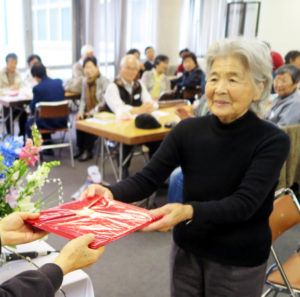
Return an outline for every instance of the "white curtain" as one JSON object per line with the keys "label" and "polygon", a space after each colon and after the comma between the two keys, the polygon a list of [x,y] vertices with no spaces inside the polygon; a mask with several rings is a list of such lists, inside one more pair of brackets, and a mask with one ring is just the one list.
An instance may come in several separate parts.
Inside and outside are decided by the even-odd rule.
{"label": "white curtain", "polygon": [[208,47],[215,41],[225,37],[226,8],[227,0],[183,0],[182,3],[181,27],[180,34],[180,48],[188,47],[193,52],[200,56],[204,56]]}

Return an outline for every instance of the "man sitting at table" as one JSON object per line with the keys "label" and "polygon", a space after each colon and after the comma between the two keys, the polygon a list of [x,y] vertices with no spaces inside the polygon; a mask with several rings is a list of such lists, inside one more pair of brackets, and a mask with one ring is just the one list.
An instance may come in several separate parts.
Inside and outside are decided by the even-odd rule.
{"label": "man sitting at table", "polygon": [[[155,110],[156,104],[153,100],[143,84],[135,79],[139,70],[139,60],[133,55],[127,55],[122,58],[119,69],[119,75],[113,83],[109,84],[104,97],[109,110],[116,114],[116,117],[120,119],[127,119],[132,118],[136,115],[144,113],[150,113]],[[150,158],[159,145],[160,142],[151,142],[147,144],[149,151]],[[123,147],[123,160],[125,160],[132,150],[133,146],[125,145]],[[130,163],[130,157],[128,160],[123,166],[123,177],[128,176],[128,170]]]}
{"label": "man sitting at table", "polygon": [[[44,65],[40,63],[35,63],[31,69],[31,73],[33,77],[38,81],[38,85],[33,88],[33,98],[30,104],[30,108],[32,113],[34,114],[37,103],[43,101],[60,101],[64,100],[64,91],[61,79],[53,79],[49,78],[46,74],[46,69]],[[43,129],[53,129],[66,127],[67,123],[67,117],[61,117],[45,119],[39,119],[38,116],[35,120],[38,128]],[[35,118],[31,118],[26,124],[26,131],[28,136],[31,137],[31,127]],[[51,134],[43,134],[43,138],[44,142],[51,142]]]}
{"label": "man sitting at table", "polygon": [[[6,67],[0,72],[0,89],[5,89],[13,91],[17,91],[22,85],[22,81],[21,76],[16,69],[18,60],[16,53],[9,53],[5,59],[6,63]],[[25,126],[27,119],[27,115],[24,109],[20,108],[13,111],[13,118],[19,116],[19,135],[25,136]],[[10,127],[10,121],[6,119],[6,129],[8,134],[11,134]],[[5,107],[3,109],[5,119],[9,116],[9,108]],[[9,119],[12,120],[14,119]]]}

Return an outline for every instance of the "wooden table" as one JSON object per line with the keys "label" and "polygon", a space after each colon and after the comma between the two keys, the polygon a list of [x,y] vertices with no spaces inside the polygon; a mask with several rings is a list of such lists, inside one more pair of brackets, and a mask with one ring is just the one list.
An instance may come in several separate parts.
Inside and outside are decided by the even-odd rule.
{"label": "wooden table", "polygon": [[[119,148],[119,164],[120,164],[118,169],[119,173],[117,180],[122,180],[122,171],[123,149],[123,144],[132,145],[142,144],[144,143],[162,140],[167,134],[170,130],[170,128],[165,128],[164,124],[171,121],[178,120],[178,118],[175,114],[176,107],[171,107],[165,108],[159,110],[168,113],[168,115],[159,117],[159,121],[163,127],[156,129],[139,129],[135,127],[134,120],[120,121],[115,121],[111,123],[106,124],[102,124],[86,120],[78,121],[76,123],[76,129],[99,136],[100,137],[115,141],[120,143]],[[100,155],[100,160],[101,172],[103,175],[104,147],[104,141],[102,138],[101,144]],[[191,108],[191,106],[187,106],[184,108]]]}

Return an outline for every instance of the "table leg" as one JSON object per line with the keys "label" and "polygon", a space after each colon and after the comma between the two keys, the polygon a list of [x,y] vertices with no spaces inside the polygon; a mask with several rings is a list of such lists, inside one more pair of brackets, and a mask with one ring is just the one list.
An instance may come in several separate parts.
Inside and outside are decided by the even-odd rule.
{"label": "table leg", "polygon": [[7,118],[6,120],[4,113],[4,109],[3,105],[1,105],[2,111],[2,127],[3,125],[2,130],[2,140],[4,139],[6,126],[6,122]]}
{"label": "table leg", "polygon": [[102,177],[103,181],[104,179],[104,144],[105,138],[103,137],[100,138],[101,143],[100,150],[100,170]]}
{"label": "table leg", "polygon": [[9,115],[10,119],[9,117],[10,125],[10,131],[12,136],[14,136],[13,121],[13,112],[12,107],[9,107]]}
{"label": "table leg", "polygon": [[123,144],[121,141],[119,144],[119,181],[123,180],[122,179],[122,175],[123,163]]}

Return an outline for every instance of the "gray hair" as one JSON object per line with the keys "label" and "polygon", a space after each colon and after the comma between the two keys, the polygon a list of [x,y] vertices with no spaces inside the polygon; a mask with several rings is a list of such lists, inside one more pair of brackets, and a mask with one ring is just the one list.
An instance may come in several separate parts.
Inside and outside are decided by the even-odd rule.
{"label": "gray hair", "polygon": [[275,73],[276,76],[282,74],[289,73],[292,79],[293,83],[294,84],[299,82],[300,80],[300,68],[296,66],[291,64],[286,64],[288,65],[284,65],[277,69]]}
{"label": "gray hair", "polygon": [[81,48],[81,55],[84,56],[90,53],[94,52],[94,49],[92,45],[83,45]]}
{"label": "gray hair", "polygon": [[138,68],[139,66],[139,62],[135,55],[131,54],[128,54],[126,55],[122,58],[120,62],[120,66],[124,66],[126,64],[127,60],[129,60],[130,59],[135,61],[137,65]]}
{"label": "gray hair", "polygon": [[266,102],[269,98],[272,84],[272,62],[270,54],[270,51],[264,42],[254,39],[232,38],[219,41],[213,44],[208,50],[206,56],[206,68],[207,76],[209,76],[214,61],[217,57],[232,56],[236,56],[240,57],[242,62],[249,71],[255,87],[258,88],[259,84],[263,82],[264,84],[264,89],[261,96],[258,101],[251,103],[250,109],[256,113],[262,115]]}

